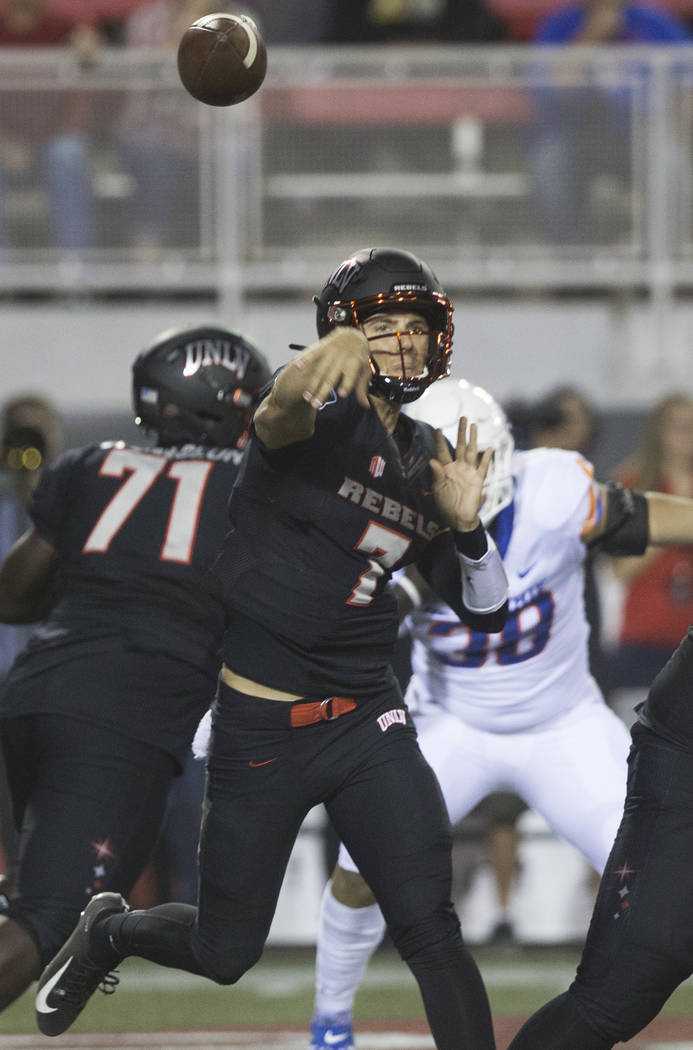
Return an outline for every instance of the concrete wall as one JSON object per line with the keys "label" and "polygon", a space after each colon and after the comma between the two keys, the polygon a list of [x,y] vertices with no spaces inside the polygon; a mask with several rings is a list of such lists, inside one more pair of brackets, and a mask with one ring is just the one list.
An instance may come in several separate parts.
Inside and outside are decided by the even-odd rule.
{"label": "concrete wall", "polygon": [[[454,374],[467,377],[489,388],[497,398],[536,397],[558,383],[572,383],[584,390],[607,416],[605,459],[609,465],[630,449],[637,439],[634,421],[656,398],[673,389],[693,389],[692,362],[693,304],[683,301],[658,312],[646,301],[613,297],[572,300],[514,297],[470,298],[456,296]],[[308,294],[303,301],[250,302],[243,317],[221,316],[215,301],[177,299],[172,301],[62,301],[8,302],[0,305],[0,361],[3,398],[27,388],[47,390],[66,417],[70,445],[99,436],[131,436],[130,405],[130,365],[136,353],[164,328],[215,320],[237,327],[264,348],[274,367],[289,357],[289,342],[310,342],[314,337],[314,314]]]}
{"label": "concrete wall", "polygon": [[[659,389],[681,380],[689,369],[693,305],[683,300],[670,309],[663,333],[648,304],[621,298],[601,298],[561,301],[537,297],[467,298],[457,295],[455,318],[456,327],[454,372],[467,374],[492,389],[499,398],[531,393],[560,381],[576,382],[602,404],[645,404]],[[179,299],[169,302],[96,301],[10,302],[0,304],[0,357],[5,391],[28,385],[48,385],[64,409],[116,409],[128,390],[128,368],[134,353],[162,328],[217,319],[241,329],[262,346],[276,365],[286,358],[288,342],[310,341],[314,336],[314,312],[307,294],[304,301],[249,302],[243,318],[219,317],[215,302]]]}

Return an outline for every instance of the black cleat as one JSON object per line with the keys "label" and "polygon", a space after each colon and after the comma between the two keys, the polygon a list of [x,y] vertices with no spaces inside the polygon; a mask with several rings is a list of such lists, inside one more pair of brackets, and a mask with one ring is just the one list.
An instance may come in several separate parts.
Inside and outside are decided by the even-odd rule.
{"label": "black cleat", "polygon": [[95,919],[107,913],[122,913],[129,910],[127,903],[119,893],[103,892],[93,897],[82,912],[75,930],[44,970],[39,980],[36,1001],[36,1018],[39,1030],[46,1036],[56,1036],[67,1030],[78,1016],[97,987],[107,994],[114,993],[119,978],[109,971],[119,960],[106,964],[93,962],[89,956],[90,938]]}

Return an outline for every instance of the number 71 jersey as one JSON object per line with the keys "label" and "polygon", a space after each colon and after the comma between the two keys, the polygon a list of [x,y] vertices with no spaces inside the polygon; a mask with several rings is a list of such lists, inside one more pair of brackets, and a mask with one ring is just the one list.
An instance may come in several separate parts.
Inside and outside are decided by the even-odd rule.
{"label": "number 71 jersey", "polygon": [[511,506],[503,510],[490,528],[502,555],[509,583],[509,613],[505,629],[497,635],[471,631],[444,605],[424,606],[408,618],[412,637],[412,676],[406,698],[413,711],[429,710],[431,704],[441,706],[476,728],[502,733],[522,731],[563,713],[588,696],[602,697],[588,670],[588,645],[589,626],[585,615],[583,565],[586,551],[582,536],[601,515],[601,504],[591,465],[575,452],[551,449],[537,449],[513,455],[514,498]]}
{"label": "number 71 jersey", "polygon": [[160,650],[201,665],[218,646],[224,619],[209,569],[220,546],[227,524],[227,502],[243,454],[236,449],[205,448],[190,444],[175,448],[141,448],[117,442],[67,451],[45,470],[28,509],[38,533],[54,547],[60,557],[57,602],[46,624],[39,628],[37,640],[53,648],[76,640],[126,631],[141,642],[155,644]]}

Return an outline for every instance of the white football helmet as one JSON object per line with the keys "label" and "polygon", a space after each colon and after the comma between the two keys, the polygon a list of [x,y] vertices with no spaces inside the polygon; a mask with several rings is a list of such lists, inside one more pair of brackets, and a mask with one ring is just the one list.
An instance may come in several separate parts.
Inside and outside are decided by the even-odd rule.
{"label": "white football helmet", "polygon": [[452,445],[456,446],[458,422],[461,416],[467,416],[468,422],[477,424],[479,452],[493,446],[494,456],[489,467],[483,491],[484,497],[479,513],[483,526],[488,526],[502,509],[512,501],[514,487],[511,464],[514,442],[509,422],[502,408],[486,390],[463,379],[446,378],[433,383],[416,402],[403,406],[407,415],[441,429]]}

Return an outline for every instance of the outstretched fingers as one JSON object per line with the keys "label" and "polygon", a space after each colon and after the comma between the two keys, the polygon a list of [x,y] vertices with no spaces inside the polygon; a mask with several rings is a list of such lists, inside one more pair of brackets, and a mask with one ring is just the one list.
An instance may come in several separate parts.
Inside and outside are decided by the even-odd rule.
{"label": "outstretched fingers", "polygon": [[452,462],[452,457],[448,443],[443,434],[442,430],[437,428],[435,432],[437,459],[439,464],[448,464]]}
{"label": "outstretched fingers", "polygon": [[477,440],[478,442],[478,430],[476,422],[469,425],[469,436],[467,439],[467,430],[468,420],[466,416],[462,416],[459,421],[458,426],[456,449],[456,459],[463,459],[467,462],[476,465],[478,457]]}
{"label": "outstretched fingers", "polygon": [[467,416],[459,420],[455,456],[454,460],[440,430],[436,432],[437,457],[430,460],[433,484],[433,490],[438,507],[445,520],[454,527],[467,530],[478,524],[478,511],[482,501],[483,485],[493,454],[493,448],[488,448],[480,455],[478,448],[478,429],[476,424],[468,425]]}
{"label": "outstretched fingers", "polygon": [[478,465],[478,472],[483,480],[485,480],[489,467],[494,455],[494,448],[491,446],[485,449],[479,460]]}

